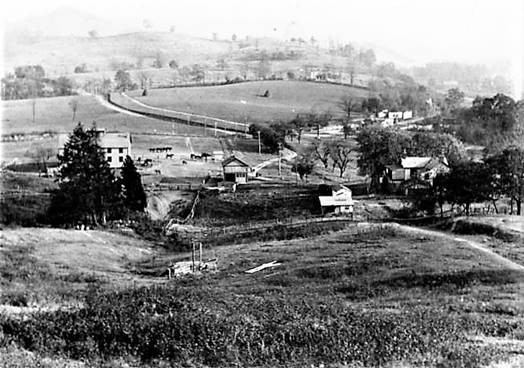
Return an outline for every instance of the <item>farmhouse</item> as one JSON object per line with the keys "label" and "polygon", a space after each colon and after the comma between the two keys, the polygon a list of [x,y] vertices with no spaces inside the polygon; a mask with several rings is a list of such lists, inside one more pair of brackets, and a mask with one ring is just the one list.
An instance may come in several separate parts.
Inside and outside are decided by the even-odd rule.
{"label": "farmhouse", "polygon": [[340,184],[335,185],[331,186],[331,195],[320,195],[319,197],[322,213],[323,214],[327,212],[333,212],[337,214],[353,214],[353,209],[354,201],[352,198],[352,193],[350,189]]}
{"label": "farmhouse", "polygon": [[[110,167],[114,169],[122,167],[126,156],[131,154],[131,138],[129,133],[106,133],[105,129],[97,129],[96,132],[99,142],[99,143],[105,154],[106,159]],[[58,137],[58,153],[63,155],[64,146],[69,138],[69,134],[60,134]]]}
{"label": "farmhouse", "polygon": [[224,180],[237,183],[247,183],[248,179],[248,173],[251,169],[249,165],[245,162],[234,156],[227,157],[222,163]]}
{"label": "farmhouse", "polygon": [[446,172],[449,171],[449,166],[445,157],[440,158],[428,157],[407,157],[402,159],[401,160],[400,165],[390,165],[386,166],[385,175],[387,183],[390,185],[391,189],[395,190],[408,182],[426,184],[432,185],[433,180],[438,173]]}

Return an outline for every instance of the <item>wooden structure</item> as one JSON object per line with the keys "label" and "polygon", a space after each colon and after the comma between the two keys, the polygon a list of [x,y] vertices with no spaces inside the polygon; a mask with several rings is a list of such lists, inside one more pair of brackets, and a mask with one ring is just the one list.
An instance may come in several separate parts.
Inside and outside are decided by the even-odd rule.
{"label": "wooden structure", "polygon": [[336,184],[331,187],[331,196],[319,196],[319,199],[323,215],[326,212],[333,212],[336,214],[341,214],[352,215],[353,213],[354,200],[352,198],[352,193],[350,189],[340,184]]}
{"label": "wooden structure", "polygon": [[248,174],[251,169],[249,165],[245,162],[234,156],[230,156],[222,162],[224,180],[227,181],[236,183],[243,184],[247,183],[248,179]]}

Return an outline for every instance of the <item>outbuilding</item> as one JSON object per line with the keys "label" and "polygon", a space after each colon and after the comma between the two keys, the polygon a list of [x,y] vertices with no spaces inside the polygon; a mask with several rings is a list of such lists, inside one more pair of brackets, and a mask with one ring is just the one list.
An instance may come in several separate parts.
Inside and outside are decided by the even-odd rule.
{"label": "outbuilding", "polygon": [[247,183],[248,179],[248,174],[251,168],[247,163],[240,159],[234,156],[227,157],[222,163],[224,180],[229,182],[233,182],[241,184]]}
{"label": "outbuilding", "polygon": [[319,198],[321,209],[323,214],[327,212],[333,212],[336,214],[340,214],[353,215],[354,200],[352,198],[352,190],[340,184],[335,185],[331,186],[331,195],[320,195]]}

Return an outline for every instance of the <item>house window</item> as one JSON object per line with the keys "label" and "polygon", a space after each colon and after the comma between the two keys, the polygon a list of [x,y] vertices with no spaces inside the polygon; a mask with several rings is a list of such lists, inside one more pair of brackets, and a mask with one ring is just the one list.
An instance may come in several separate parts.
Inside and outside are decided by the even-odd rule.
{"label": "house window", "polygon": [[123,148],[119,148],[119,153],[123,153]]}
{"label": "house window", "polygon": [[123,156],[119,156],[119,162],[123,162]]}
{"label": "house window", "polygon": [[112,162],[112,157],[110,156],[107,157],[107,162]]}
{"label": "house window", "polygon": [[107,148],[107,153],[111,153],[112,151],[112,149],[111,148]]}

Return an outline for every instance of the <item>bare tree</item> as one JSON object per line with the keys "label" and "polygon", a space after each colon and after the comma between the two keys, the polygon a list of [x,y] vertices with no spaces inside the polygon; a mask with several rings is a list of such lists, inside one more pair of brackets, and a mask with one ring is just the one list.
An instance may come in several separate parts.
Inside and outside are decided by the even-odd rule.
{"label": "bare tree", "polygon": [[139,74],[139,79],[141,88],[143,89],[147,88],[150,84],[152,79],[150,74],[148,72],[142,71]]}
{"label": "bare tree", "polygon": [[346,116],[349,120],[351,118],[351,114],[356,106],[357,106],[357,102],[354,97],[353,97],[349,95],[347,96],[343,96],[340,100],[338,104],[338,105],[341,109],[346,115]]}
{"label": "bare tree", "polygon": [[340,173],[340,178],[342,178],[349,165],[351,162],[351,155],[355,150],[355,146],[347,141],[343,140],[337,140],[330,143],[330,156],[333,161],[333,165],[339,169]]}
{"label": "bare tree", "polygon": [[74,123],[76,116],[76,114],[78,109],[79,103],[78,99],[75,98],[75,99],[70,100],[70,101],[68,104],[71,109],[73,113],[72,120]]}
{"label": "bare tree", "polygon": [[38,146],[33,146],[27,151],[26,155],[32,158],[37,162],[39,169],[39,177],[42,172],[47,172],[47,164],[50,158],[56,154],[55,150],[50,147],[46,147],[42,145],[36,145]]}
{"label": "bare tree", "polygon": [[313,145],[314,157],[322,162],[322,163],[327,170],[329,162],[330,154],[330,147],[328,144],[320,142],[321,141],[316,141]]}
{"label": "bare tree", "polygon": [[32,120],[33,124],[35,124],[36,118],[36,99],[33,98],[31,102],[32,108]]}

